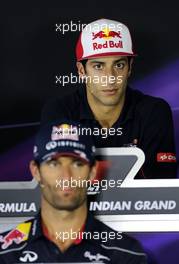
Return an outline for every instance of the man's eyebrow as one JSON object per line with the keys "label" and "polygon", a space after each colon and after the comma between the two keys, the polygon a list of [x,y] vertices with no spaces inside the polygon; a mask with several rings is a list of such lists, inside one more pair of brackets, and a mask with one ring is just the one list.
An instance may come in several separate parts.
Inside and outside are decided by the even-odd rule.
{"label": "man's eyebrow", "polygon": [[105,62],[101,61],[90,61],[90,63],[95,64],[96,63],[105,64]]}
{"label": "man's eyebrow", "polygon": [[45,161],[45,163],[49,163],[53,161],[57,161],[58,160],[54,157],[53,157],[50,159]]}
{"label": "man's eyebrow", "polygon": [[113,62],[123,61],[127,61],[127,58],[120,58],[122,59],[118,59]]}
{"label": "man's eyebrow", "polygon": [[[95,60],[97,61],[93,60],[95,61],[90,61],[90,63],[94,64],[97,63],[104,64],[107,62],[103,61],[99,61]],[[112,62],[114,63],[121,62],[121,61],[125,61],[126,63],[127,59],[125,58],[120,58],[122,59],[118,59]]]}
{"label": "man's eyebrow", "polygon": [[82,161],[83,160],[77,157],[72,157],[72,161],[77,161],[82,162],[85,163]]}

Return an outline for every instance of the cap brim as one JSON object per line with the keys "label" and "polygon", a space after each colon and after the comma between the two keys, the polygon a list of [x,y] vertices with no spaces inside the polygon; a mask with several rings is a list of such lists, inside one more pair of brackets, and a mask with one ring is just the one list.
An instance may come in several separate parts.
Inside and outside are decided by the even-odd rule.
{"label": "cap brim", "polygon": [[50,155],[52,156],[47,156],[49,157],[45,160],[43,161],[51,160],[49,159],[57,158],[62,156],[67,157],[73,157],[77,158],[83,162],[88,164],[91,162],[87,159],[83,158],[78,154],[73,152],[59,152],[55,154]]}
{"label": "cap brim", "polygon": [[129,56],[134,57],[138,56],[137,54],[133,53],[116,52],[109,52],[111,53],[107,52],[109,53],[104,53],[96,54],[84,57],[83,57],[80,59],[77,60],[79,61],[92,58],[106,57],[119,56]]}

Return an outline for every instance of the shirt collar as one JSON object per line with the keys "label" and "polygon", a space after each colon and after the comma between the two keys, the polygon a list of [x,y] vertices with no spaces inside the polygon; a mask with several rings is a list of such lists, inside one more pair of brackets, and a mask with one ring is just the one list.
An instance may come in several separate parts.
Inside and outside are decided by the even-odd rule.
{"label": "shirt collar", "polygon": [[39,238],[43,237],[42,225],[41,224],[41,212],[39,211],[37,215],[36,215],[32,221],[32,224],[29,238],[30,242],[32,240],[40,239]]}
{"label": "shirt collar", "polygon": [[[54,241],[55,237],[56,236],[52,237],[50,236],[47,228],[43,221],[44,220],[41,220],[42,230],[44,236],[49,240]],[[84,232],[85,226],[85,222],[82,227],[79,231],[78,233],[78,237],[74,240],[73,244],[77,245],[81,243],[82,241],[82,232]]]}
{"label": "shirt collar", "polygon": [[[46,237],[48,239],[47,231],[46,227],[44,230],[42,223],[41,212],[40,210],[37,215],[35,217],[32,222],[32,224],[29,237],[29,242],[31,242],[31,241]],[[84,236],[82,237],[81,233],[84,232],[93,234],[95,231],[95,230],[99,232],[97,225],[97,220],[96,220],[91,212],[88,212],[86,221],[80,231],[80,236],[79,238],[75,240],[74,244],[77,245],[81,243],[84,238],[86,241],[86,236]],[[87,239],[90,238],[88,239],[93,242],[96,240],[91,240],[90,237],[87,237]]]}

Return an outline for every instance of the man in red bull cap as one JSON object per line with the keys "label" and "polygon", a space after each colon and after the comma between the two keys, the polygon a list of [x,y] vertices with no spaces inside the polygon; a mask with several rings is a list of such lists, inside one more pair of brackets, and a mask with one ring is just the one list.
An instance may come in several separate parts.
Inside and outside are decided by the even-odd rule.
{"label": "man in red bull cap", "polygon": [[101,263],[146,264],[146,256],[143,252],[138,242],[134,239],[120,232],[115,231],[93,217],[93,215],[88,211],[87,202],[87,189],[86,184],[94,178],[96,169],[95,160],[95,147],[91,136],[78,134],[77,129],[80,124],[69,121],[58,120],[41,128],[36,138],[34,149],[34,160],[30,162],[30,169],[33,176],[39,183],[41,192],[41,209],[38,215],[33,219],[18,225],[15,229],[0,235],[0,264],[23,263]]}
{"label": "man in red bull cap", "polygon": [[42,123],[61,117],[70,118],[74,120],[78,120],[82,123],[86,124],[94,129],[101,128],[109,130],[105,138],[102,134],[94,135],[95,146],[100,148],[103,147],[113,147],[136,146],[142,149],[145,154],[145,162],[142,171],[137,176],[137,178],[176,178],[176,168],[177,170],[174,140],[173,124],[171,110],[167,102],[162,99],[146,95],[139,91],[131,89],[128,85],[128,79],[131,74],[133,60],[136,55],[133,49],[131,36],[128,27],[120,22],[107,19],[100,19],[87,25],[80,34],[76,47],[76,54],[78,74],[85,82],[85,86],[81,87],[72,94],[63,98],[56,98],[49,102],[44,108],[42,112]]}

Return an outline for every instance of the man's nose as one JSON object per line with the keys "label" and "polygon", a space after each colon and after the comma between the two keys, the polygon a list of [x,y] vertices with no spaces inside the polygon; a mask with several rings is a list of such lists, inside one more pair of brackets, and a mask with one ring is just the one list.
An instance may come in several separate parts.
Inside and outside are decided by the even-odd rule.
{"label": "man's nose", "polygon": [[69,166],[67,165],[63,166],[62,165],[61,177],[65,180],[70,180],[72,176],[71,170]]}
{"label": "man's nose", "polygon": [[107,83],[110,84],[116,83],[115,82],[115,70],[112,68],[108,68],[107,70],[106,68],[105,74],[107,79]]}

